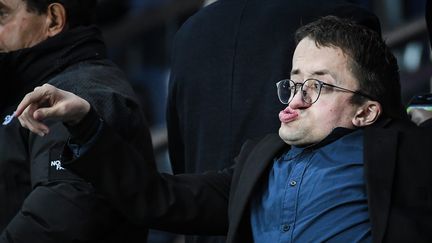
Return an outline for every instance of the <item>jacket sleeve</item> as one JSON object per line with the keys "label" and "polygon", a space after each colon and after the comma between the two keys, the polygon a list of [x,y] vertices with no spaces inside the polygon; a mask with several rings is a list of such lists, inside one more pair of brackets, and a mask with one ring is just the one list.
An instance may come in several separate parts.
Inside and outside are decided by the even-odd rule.
{"label": "jacket sleeve", "polygon": [[[29,159],[28,160],[31,167],[31,176],[32,190],[23,203],[19,211],[3,231],[0,239],[0,243],[33,243],[112,242],[140,242],[145,241],[147,230],[133,226],[99,193],[87,182],[63,167],[60,156],[69,136],[68,132],[62,124],[53,122],[50,126],[51,133],[42,138],[32,134],[27,140]],[[113,92],[94,89],[88,89],[96,93],[92,96],[105,101],[96,106],[105,119],[109,120],[128,141],[128,145],[139,149],[141,145],[135,146],[135,141],[143,134],[147,134],[145,125],[142,121],[140,114],[135,106],[129,107],[127,100],[120,95],[110,94]],[[98,160],[97,155],[92,160]]]}
{"label": "jacket sleeve", "polygon": [[130,146],[113,130],[107,124],[103,124],[97,138],[89,149],[78,158],[73,159],[69,150],[65,150],[64,155],[65,167],[78,174],[88,181],[111,201],[116,208],[131,221],[139,225],[143,225],[153,228],[180,233],[191,234],[226,234],[228,226],[227,213],[229,192],[232,173],[232,169],[216,172],[212,172],[199,175],[190,175],[184,174],[176,176],[158,173],[151,158],[147,158]]}
{"label": "jacket sleeve", "polygon": [[33,242],[37,243],[62,242],[89,242],[104,231],[109,230],[113,225],[108,223],[108,218],[115,218],[116,214],[113,209],[101,195],[96,194],[93,187],[72,173],[64,169],[60,161],[60,157],[63,146],[68,136],[66,129],[62,128],[60,124],[50,126],[52,132],[43,139],[31,134],[28,143],[32,145],[29,150],[31,165],[33,189],[24,201],[20,210],[8,225],[2,234],[0,242]]}
{"label": "jacket sleeve", "polygon": [[42,185],[35,188],[25,200],[21,209],[9,224],[0,237],[0,242],[21,243],[25,243],[30,242],[34,243],[77,242],[88,242],[95,241],[100,234],[111,227],[105,217],[114,217],[113,213],[114,211],[109,208],[107,203],[102,203],[103,199],[98,197],[92,192],[92,188],[84,183],[68,183],[61,182]]}

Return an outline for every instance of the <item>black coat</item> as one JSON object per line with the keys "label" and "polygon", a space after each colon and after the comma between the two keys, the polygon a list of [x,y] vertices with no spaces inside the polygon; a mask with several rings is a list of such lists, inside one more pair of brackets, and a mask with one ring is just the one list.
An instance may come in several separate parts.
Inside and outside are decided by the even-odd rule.
{"label": "black coat", "polygon": [[[148,226],[182,233],[199,234],[227,234],[227,242],[252,242],[249,207],[251,196],[257,184],[266,179],[275,157],[290,148],[275,134],[271,134],[258,141],[249,141],[244,144],[240,153],[237,157],[235,166],[219,172],[210,172],[199,175],[173,175],[158,174],[152,163],[146,163],[146,159],[128,146],[122,146],[125,142],[111,129],[104,125],[91,149],[74,161],[66,149],[65,154],[67,162],[66,166],[82,176],[109,197],[118,208],[133,221]],[[364,129],[364,150],[365,176],[373,242],[412,242],[421,243],[432,242],[432,186],[432,128],[416,127],[412,123],[393,120],[384,120],[377,124]],[[122,171],[115,170],[119,161],[127,161]],[[142,185],[138,190],[130,189],[137,184]],[[99,156],[99,161],[94,161],[94,156]],[[102,151],[113,151],[106,154]]]}
{"label": "black coat", "polygon": [[[127,223],[92,186],[70,172],[62,168],[60,155],[64,145],[68,141],[69,133],[61,123],[47,120],[51,132],[44,137],[40,137],[21,127],[16,118],[8,125],[0,127],[0,228],[2,232],[0,242],[28,243],[104,242],[146,242],[146,230],[136,228]],[[141,139],[149,140],[149,133],[139,105],[122,72],[104,56],[104,45],[97,30],[93,28],[79,28],[62,34],[46,41],[32,48],[1,55],[0,68],[4,77],[8,77],[12,87],[8,93],[4,93],[0,113],[2,117],[12,114],[25,93],[31,90],[36,86],[48,83],[86,98],[103,118],[133,147],[139,152],[150,146],[150,142],[143,144]],[[152,156],[151,151],[146,151],[147,155]],[[117,170],[123,165],[119,164]]]}
{"label": "black coat", "polygon": [[[349,17],[379,30],[379,22],[374,16],[357,7],[345,5],[343,0],[330,0],[325,1],[311,0],[220,0],[204,8],[187,20],[176,35],[174,47],[168,99],[167,122],[171,163],[175,173],[192,173],[223,169],[231,164],[246,139],[258,137],[277,130],[280,125],[277,114],[284,107],[277,98],[275,85],[277,81],[290,77],[292,55],[295,47],[294,32],[300,26],[329,13],[340,16]],[[192,241],[188,238],[187,242],[221,242],[221,240],[200,237]]]}

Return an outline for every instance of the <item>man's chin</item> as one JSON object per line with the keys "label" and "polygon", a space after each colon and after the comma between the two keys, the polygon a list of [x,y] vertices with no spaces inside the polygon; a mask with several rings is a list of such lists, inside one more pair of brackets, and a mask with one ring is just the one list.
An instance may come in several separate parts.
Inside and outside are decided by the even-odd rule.
{"label": "man's chin", "polygon": [[288,127],[281,126],[279,130],[279,135],[282,140],[287,144],[297,146],[297,145],[302,143],[302,138],[298,133],[297,135],[295,130],[287,128]]}

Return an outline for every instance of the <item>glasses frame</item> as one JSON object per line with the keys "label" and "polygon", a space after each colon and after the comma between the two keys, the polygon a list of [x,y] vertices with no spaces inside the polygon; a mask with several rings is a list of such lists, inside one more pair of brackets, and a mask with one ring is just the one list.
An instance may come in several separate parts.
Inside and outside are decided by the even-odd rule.
{"label": "glasses frame", "polygon": [[[307,79],[301,83],[293,81],[294,80],[288,79],[283,79],[276,83],[276,86],[278,90],[278,97],[281,103],[286,105],[290,103],[293,99],[293,98],[297,93],[298,90],[297,87],[300,86],[301,95],[303,102],[307,103],[308,104],[313,104],[319,99],[321,92],[323,86],[326,86],[341,90],[342,91],[349,92],[354,94],[359,95],[371,100],[376,100],[369,95],[368,95],[360,91],[355,91],[338,86],[330,84],[327,83],[317,79],[311,78]],[[304,84],[309,81],[315,81],[319,83],[319,86],[317,98],[313,101],[312,102],[308,102],[303,94],[303,90]],[[286,81],[291,82],[292,85],[293,83],[294,89],[294,95],[291,95],[287,102],[282,101],[282,100],[279,94],[279,87],[281,83]]]}

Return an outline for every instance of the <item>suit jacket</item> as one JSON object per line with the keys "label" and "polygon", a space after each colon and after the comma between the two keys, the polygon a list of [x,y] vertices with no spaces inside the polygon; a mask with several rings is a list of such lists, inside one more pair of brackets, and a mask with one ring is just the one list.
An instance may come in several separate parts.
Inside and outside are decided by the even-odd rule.
{"label": "suit jacket", "polygon": [[[329,0],[325,1],[313,0],[219,0],[204,8],[187,20],[176,35],[173,54],[169,88],[167,118],[169,153],[174,173],[200,173],[211,170],[218,170],[231,166],[243,143],[250,138],[263,136],[278,129],[280,124],[276,114],[285,107],[277,99],[275,83],[290,76],[292,54],[295,47],[293,35],[297,28],[323,15],[331,14],[350,17],[379,31],[379,22],[373,15],[353,6],[349,7],[344,0]],[[225,239],[196,237],[188,236],[185,242],[225,242]]]}
{"label": "suit jacket", "polygon": [[[114,205],[131,220],[147,226],[181,233],[200,234],[227,234],[227,242],[252,242],[249,205],[251,196],[256,185],[266,179],[274,157],[290,148],[275,134],[271,134],[258,141],[249,141],[244,144],[240,153],[237,157],[235,166],[218,172],[210,172],[198,175],[173,175],[158,174],[152,163],[142,163],[143,159],[138,152],[126,145],[118,135],[104,124],[93,147],[76,160],[72,159],[67,150],[63,153],[67,167],[84,177],[111,199]],[[410,122],[383,119],[379,124],[365,128],[364,147],[365,178],[366,182],[370,217],[374,242],[432,242],[432,143],[432,129],[415,126]],[[125,164],[121,170],[114,169],[121,160]],[[142,186],[138,190],[134,187],[137,183]]]}

